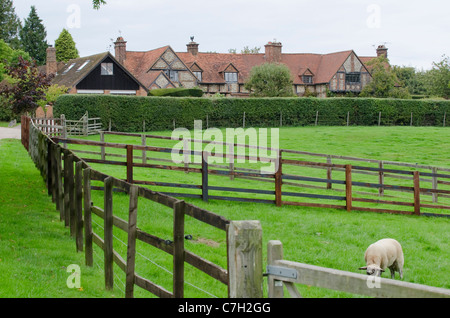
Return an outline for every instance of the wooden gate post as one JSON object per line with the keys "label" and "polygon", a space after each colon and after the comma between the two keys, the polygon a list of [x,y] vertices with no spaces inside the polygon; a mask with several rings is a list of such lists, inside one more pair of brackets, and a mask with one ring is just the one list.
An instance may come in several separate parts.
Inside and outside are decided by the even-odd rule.
{"label": "wooden gate post", "polygon": [[133,183],[133,145],[126,145],[127,157],[127,161],[126,159],[127,165],[127,182],[129,183]]}
{"label": "wooden gate post", "polygon": [[263,298],[263,290],[262,286],[263,282],[262,249],[262,229],[259,221],[231,221],[227,230],[228,254],[229,298]]}
{"label": "wooden gate post", "polygon": [[[275,261],[283,259],[283,247],[281,241],[275,240],[268,242],[267,249],[267,265],[274,265]],[[284,296],[283,285],[282,281],[275,280],[272,276],[268,275],[268,298],[283,298]]]}

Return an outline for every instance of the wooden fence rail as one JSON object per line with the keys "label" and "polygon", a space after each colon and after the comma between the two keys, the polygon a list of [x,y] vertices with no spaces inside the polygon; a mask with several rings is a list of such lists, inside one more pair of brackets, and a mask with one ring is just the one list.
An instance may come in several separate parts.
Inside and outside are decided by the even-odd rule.
{"label": "wooden fence rail", "polygon": [[[247,169],[234,166],[231,171],[228,166],[209,165],[208,159],[212,154],[205,151],[187,151],[188,156],[201,156],[201,165],[197,168],[190,167],[191,163],[174,164],[170,159],[147,157],[151,153],[173,153],[171,148],[71,139],[63,139],[56,137],[54,141],[69,144],[101,147],[101,152],[83,150],[78,152],[99,155],[101,159],[83,158],[84,162],[101,164],[120,165],[126,167],[127,182],[136,184],[189,189],[199,189],[201,193],[162,192],[177,197],[201,198],[205,201],[213,199],[248,202],[256,202],[274,204],[278,206],[287,205],[344,209],[348,211],[367,211],[371,212],[450,217],[449,213],[435,213],[423,212],[422,209],[450,210],[450,205],[436,203],[439,195],[443,199],[450,197],[450,189],[442,188],[450,185],[450,173],[446,173],[446,169],[440,168],[441,174],[436,167],[432,167],[432,172],[387,168],[387,162],[367,160],[371,163],[378,163],[377,167],[335,163],[331,163],[331,156],[327,156],[327,162],[308,161],[284,157],[286,153],[291,155],[292,151],[279,150],[277,161],[278,169],[275,173],[262,173],[256,169]],[[201,174],[201,183],[197,185],[136,179],[133,174],[133,168],[150,168]],[[260,189],[211,185],[208,178],[215,175],[247,179],[274,183],[273,189]],[[210,191],[218,191],[240,193],[249,193],[261,195],[272,195],[274,199],[244,197],[240,196],[211,195]],[[412,193],[413,201],[379,199],[383,196],[389,198],[385,191]],[[297,171],[290,172],[288,167],[295,167],[308,170],[313,175],[313,171],[326,170],[326,178],[300,175]],[[221,155],[234,159],[256,160],[258,162],[266,162],[269,158],[257,156],[225,153]],[[107,153],[105,148],[125,149],[125,154],[110,154],[124,158],[127,161],[106,160]],[[301,188],[325,189],[336,191],[344,191],[346,195],[334,195],[322,192],[314,193],[297,191]],[[412,180],[412,185],[388,184],[387,179],[392,180]],[[377,182],[358,181],[358,175],[376,177]],[[332,171],[344,172],[344,179],[332,178]],[[345,201],[345,204],[314,202],[315,200]],[[428,203],[421,197],[425,195],[432,196],[432,202]],[[413,210],[396,209],[397,206],[410,207]],[[423,187],[426,182],[431,182],[431,188]],[[168,164],[157,164],[161,159]],[[350,157],[344,157],[339,160],[354,159]],[[285,187],[295,188],[286,192]],[[370,190],[365,192],[358,190],[364,188]],[[427,170],[430,166],[419,166]],[[323,187],[310,184],[323,184]],[[410,169],[419,165],[410,165]],[[370,189],[376,189],[376,195]],[[374,208],[367,204],[376,204]],[[377,206],[386,204],[386,208]],[[373,195],[377,198],[367,198]],[[335,187],[339,185],[345,189]],[[288,199],[293,197],[298,200]]]}
{"label": "wooden fence rail", "polygon": [[269,298],[284,298],[283,284],[285,285],[291,297],[301,297],[294,283],[311,286],[319,287],[356,294],[374,297],[415,298],[450,298],[450,290],[448,289],[435,287],[372,276],[311,265],[285,260],[283,258],[283,247],[281,241],[269,241],[267,246],[268,264],[267,268],[268,276],[268,294]]}
{"label": "wooden fence rail", "polygon": [[[252,283],[255,275],[252,265],[247,269],[233,268],[233,276],[229,275],[236,261],[250,263],[261,250],[242,250],[237,246],[243,243],[236,229],[228,235],[228,228],[252,227],[260,221],[231,221],[209,211],[202,209],[170,196],[141,187],[113,177],[92,169],[87,162],[75,155],[72,150],[63,148],[45,135],[28,118],[29,125],[23,129],[29,135],[24,137],[23,142],[47,184],[48,192],[60,213],[60,219],[70,230],[70,235],[75,238],[77,251],[85,251],[86,266],[93,266],[93,243],[104,251],[105,289],[112,289],[114,285],[113,263],[117,264],[126,276],[125,297],[133,297],[135,285],[140,287],[160,297],[184,297],[184,264],[187,263],[227,286],[229,297],[253,296],[253,290],[248,291],[249,286],[240,284],[235,280],[246,280]],[[185,249],[184,243],[185,237],[184,228],[185,216],[191,217],[201,222],[225,232],[227,237],[227,263],[231,264],[228,270],[221,267]],[[154,283],[149,279],[139,276],[135,271],[136,241],[138,240],[157,248],[173,256],[174,271],[172,291]],[[143,231],[136,226],[138,215],[138,197],[172,208],[174,217],[173,228],[173,239],[168,245],[166,240]],[[113,188],[117,188],[129,195],[128,220],[121,219],[114,213],[113,200]],[[113,227],[116,227],[127,233],[127,253],[125,259],[114,249]],[[91,200],[92,181],[103,182],[104,201],[102,210]],[[92,213],[103,219],[104,233],[103,237],[93,231]],[[21,119],[26,123],[28,119]]]}

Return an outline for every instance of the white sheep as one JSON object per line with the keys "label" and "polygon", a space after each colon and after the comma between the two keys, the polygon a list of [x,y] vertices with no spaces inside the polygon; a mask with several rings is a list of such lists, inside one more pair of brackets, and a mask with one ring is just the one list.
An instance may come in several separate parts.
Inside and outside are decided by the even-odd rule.
{"label": "white sheep", "polygon": [[370,245],[365,252],[365,258],[366,266],[358,268],[361,270],[366,270],[368,275],[372,275],[381,276],[381,273],[385,271],[386,267],[390,269],[391,276],[392,280],[395,276],[395,271],[398,271],[402,280],[403,278],[403,273],[404,257],[403,253],[402,248],[399,242],[394,239],[386,238],[387,239],[382,239]]}

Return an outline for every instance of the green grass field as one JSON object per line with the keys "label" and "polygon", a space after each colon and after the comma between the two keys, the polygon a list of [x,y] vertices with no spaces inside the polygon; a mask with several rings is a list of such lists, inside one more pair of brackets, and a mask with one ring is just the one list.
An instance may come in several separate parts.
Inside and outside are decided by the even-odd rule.
{"label": "green grass field", "polygon": [[[449,220],[445,218],[434,218],[361,212],[347,212],[340,210],[285,206],[278,208],[272,205],[211,200],[208,204],[199,199],[185,199],[189,202],[233,220],[261,220],[264,247],[269,240],[280,240],[284,246],[284,259],[354,272],[364,264],[364,252],[368,245],[384,237],[396,238],[403,246],[405,257],[404,281],[439,287],[450,288],[450,276],[447,269],[450,265]],[[46,192],[45,185],[19,141],[0,140],[0,164],[2,179],[0,194],[2,209],[0,228],[0,297],[123,297],[124,274],[116,268],[116,287],[112,293],[104,292],[102,272],[98,267],[90,268],[84,267],[84,254],[75,252],[75,242],[59,220],[59,216]],[[450,167],[450,132],[449,128],[425,127],[305,127],[280,129],[280,146],[284,148],[340,155],[407,162]],[[226,268],[226,242],[224,233],[187,217],[185,232],[193,236],[193,241],[186,241],[186,248]],[[154,249],[138,244],[137,273],[171,290],[171,257]],[[172,217],[170,209],[139,199],[138,227],[153,235],[170,238],[172,234]],[[209,278],[187,265],[185,293],[187,297],[226,297],[226,290],[224,285]],[[199,183],[199,175],[152,169],[136,169],[135,173],[140,178],[154,181]],[[64,268],[71,264],[80,264],[82,273],[82,290],[70,289],[66,286],[67,273]],[[298,286],[303,297],[355,297],[353,295],[305,286]],[[114,197],[115,214],[126,219],[128,196],[117,193]],[[125,169],[104,165],[92,165],[96,169],[124,179]],[[124,257],[126,236],[116,230],[114,247]],[[105,141],[140,144],[139,138],[107,136]],[[103,206],[102,192],[93,191],[94,205]],[[94,229],[102,236],[101,219],[94,220]],[[151,297],[152,295],[136,287],[136,297]],[[97,248],[93,259],[102,265],[101,251]],[[210,178],[210,184],[219,185],[224,179]],[[161,140],[151,144],[157,146],[172,146]],[[238,185],[251,181],[234,179]],[[158,134],[170,135],[170,132],[154,132]],[[88,139],[98,140],[98,135]]]}

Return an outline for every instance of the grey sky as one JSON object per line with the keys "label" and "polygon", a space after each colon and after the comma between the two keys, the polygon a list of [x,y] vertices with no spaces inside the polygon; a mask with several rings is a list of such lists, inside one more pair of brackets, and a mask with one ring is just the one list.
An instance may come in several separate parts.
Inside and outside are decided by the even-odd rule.
{"label": "grey sky", "polygon": [[16,12],[22,20],[28,16],[31,5],[35,5],[38,13],[46,28],[48,42],[52,45],[63,28],[67,28],[74,38],[81,57],[107,51],[114,40],[121,34],[127,42],[127,50],[144,51],[168,45],[176,51],[184,51],[191,35],[200,45],[200,51],[228,52],[231,47],[239,52],[244,46],[264,48],[264,44],[275,39],[283,44],[283,53],[328,53],[352,49],[360,56],[373,56],[377,45],[386,44],[391,64],[428,69],[432,67],[432,62],[441,60],[442,54],[450,56],[450,1],[444,0],[345,0],[341,1],[325,0],[229,0],[225,1],[207,0],[106,0],[107,4],[99,10],[92,10],[92,0],[14,0]]}

